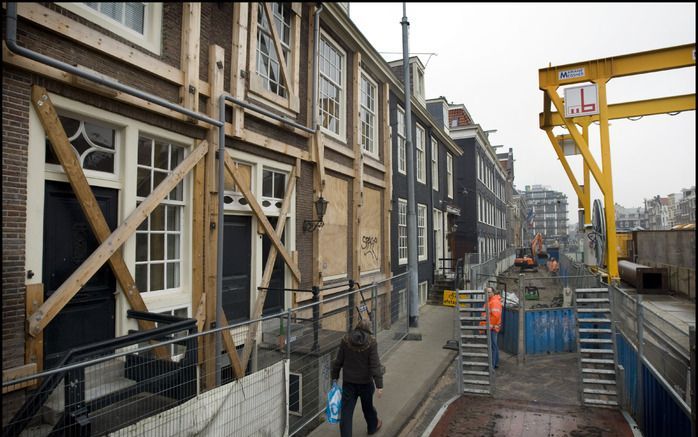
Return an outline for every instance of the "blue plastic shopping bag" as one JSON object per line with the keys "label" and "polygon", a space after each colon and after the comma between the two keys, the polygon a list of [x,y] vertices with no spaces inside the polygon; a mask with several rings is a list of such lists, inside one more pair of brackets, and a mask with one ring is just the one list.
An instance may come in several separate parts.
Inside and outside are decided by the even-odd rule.
{"label": "blue plastic shopping bag", "polygon": [[339,423],[340,417],[342,395],[341,393],[341,389],[335,381],[328,393],[327,398],[326,416],[329,423]]}

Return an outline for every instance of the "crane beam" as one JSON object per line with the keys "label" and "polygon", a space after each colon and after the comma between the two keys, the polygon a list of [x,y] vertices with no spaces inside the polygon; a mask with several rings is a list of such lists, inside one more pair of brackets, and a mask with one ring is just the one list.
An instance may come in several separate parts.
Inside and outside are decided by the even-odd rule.
{"label": "crane beam", "polygon": [[695,66],[696,60],[694,43],[667,48],[575,63],[539,69],[539,87],[542,91],[552,86],[556,87],[578,83],[595,81],[599,79],[604,79],[656,72],[679,68]]}

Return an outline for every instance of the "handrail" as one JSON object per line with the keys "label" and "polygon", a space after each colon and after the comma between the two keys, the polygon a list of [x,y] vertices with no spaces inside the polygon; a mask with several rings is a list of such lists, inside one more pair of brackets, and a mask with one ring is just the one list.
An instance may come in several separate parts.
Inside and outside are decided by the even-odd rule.
{"label": "handrail", "polygon": [[169,324],[151,330],[141,331],[124,336],[102,341],[71,349],[67,351],[58,364],[55,370],[32,375],[32,380],[48,373],[48,378],[44,379],[38,390],[29,397],[3,430],[3,436],[18,436],[30,420],[38,411],[61,381],[67,372],[73,370],[75,366],[67,367],[72,363],[85,359],[92,355],[98,355],[107,351],[160,338],[169,334],[196,327],[196,319],[184,319],[172,316],[130,310],[127,313],[129,317],[165,322]]}

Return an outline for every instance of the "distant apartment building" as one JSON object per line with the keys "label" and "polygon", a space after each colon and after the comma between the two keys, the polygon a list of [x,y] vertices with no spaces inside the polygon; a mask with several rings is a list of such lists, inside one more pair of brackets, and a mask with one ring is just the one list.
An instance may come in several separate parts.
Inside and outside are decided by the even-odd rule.
{"label": "distant apartment building", "polygon": [[562,193],[540,185],[526,186],[522,194],[525,199],[528,206],[529,226],[531,236],[541,233],[547,244],[555,241],[562,243],[567,241],[568,205],[567,196]]}
{"label": "distant apartment building", "polygon": [[680,193],[673,193],[664,197],[657,195],[650,199],[645,199],[645,209],[646,211],[648,230],[666,230],[676,226],[696,223],[695,214],[696,209],[695,202],[695,185],[687,189],[682,189]]}
{"label": "distant apartment building", "polygon": [[616,203],[615,206],[615,224],[617,232],[626,232],[634,230],[644,230],[648,229],[648,219],[644,207],[626,208]]}

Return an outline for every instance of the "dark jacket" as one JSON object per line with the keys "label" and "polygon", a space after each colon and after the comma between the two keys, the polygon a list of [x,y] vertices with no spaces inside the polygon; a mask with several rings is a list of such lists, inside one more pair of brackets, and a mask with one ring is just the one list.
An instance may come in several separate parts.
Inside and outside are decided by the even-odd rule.
{"label": "dark jacket", "polygon": [[376,388],[383,388],[383,377],[384,369],[381,364],[377,349],[377,343],[374,337],[371,335],[370,324],[361,321],[356,328],[343,337],[336,357],[332,362],[331,378],[335,380],[339,378],[340,370],[343,369],[343,381],[358,384],[367,384],[374,380]]}

